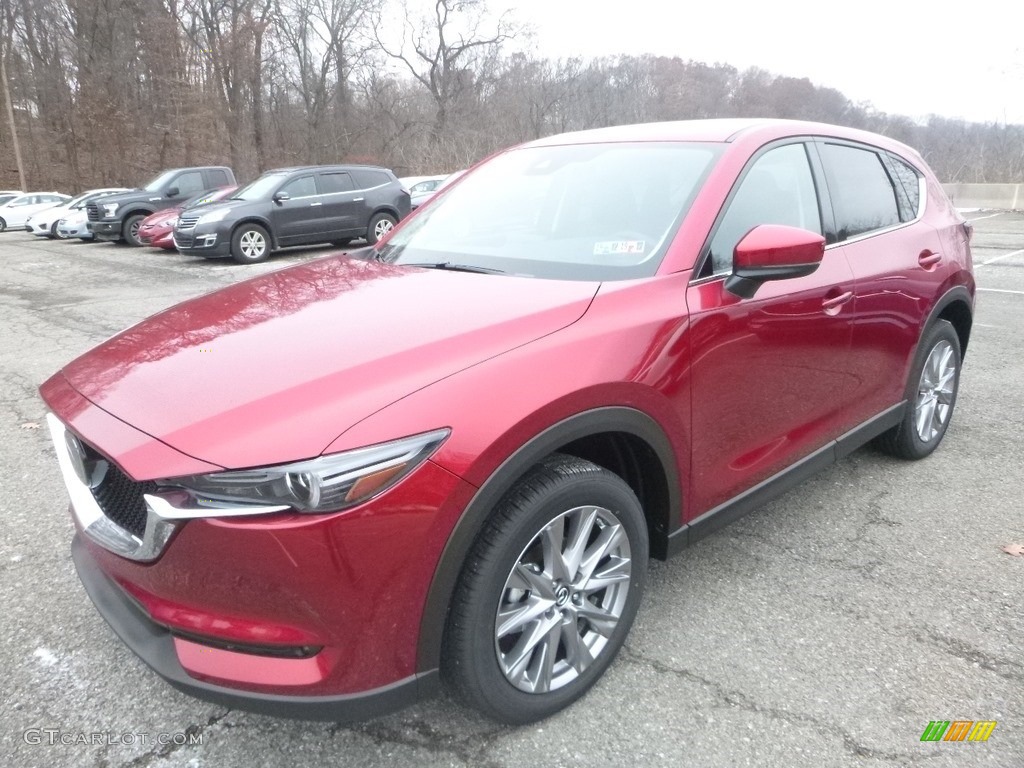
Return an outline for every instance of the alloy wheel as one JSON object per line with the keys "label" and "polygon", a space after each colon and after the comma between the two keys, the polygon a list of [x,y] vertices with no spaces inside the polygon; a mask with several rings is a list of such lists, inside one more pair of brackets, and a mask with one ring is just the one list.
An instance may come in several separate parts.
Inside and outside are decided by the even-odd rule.
{"label": "alloy wheel", "polygon": [[948,341],[942,340],[932,348],[921,373],[915,410],[915,424],[918,436],[924,442],[929,442],[941,433],[949,417],[954,397],[956,378],[956,358],[953,348]]}
{"label": "alloy wheel", "polygon": [[262,256],[266,249],[266,240],[260,232],[250,230],[243,233],[240,238],[239,243],[243,256],[249,259],[258,259]]}
{"label": "alloy wheel", "polygon": [[503,587],[495,620],[494,639],[499,665],[506,679],[519,690],[530,693],[544,693],[563,687],[579,677],[604,651],[625,607],[630,587],[632,561],[628,536],[613,512],[598,506],[580,506],[564,512],[539,530],[518,558]]}

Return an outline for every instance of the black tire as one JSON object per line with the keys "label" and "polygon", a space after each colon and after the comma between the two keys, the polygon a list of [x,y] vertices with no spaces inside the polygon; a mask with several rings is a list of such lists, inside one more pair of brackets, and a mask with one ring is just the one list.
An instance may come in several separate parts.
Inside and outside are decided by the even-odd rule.
{"label": "black tire", "polygon": [[7,226],[6,221],[2,218],[0,218],[0,232],[2,232],[6,231]]}
{"label": "black tire", "polygon": [[397,223],[397,219],[393,216],[384,212],[379,212],[372,217],[369,223],[365,238],[368,244],[373,245],[377,243]]}
{"label": "black tire", "polygon": [[141,247],[142,243],[138,233],[142,221],[146,218],[146,214],[132,214],[125,219],[122,228],[122,238],[125,243],[133,247]]}
{"label": "black tire", "polygon": [[[952,418],[958,390],[962,356],[959,340],[954,328],[948,321],[938,320],[922,334],[906,388],[907,409],[902,422],[877,438],[875,444],[880,450],[897,457],[910,460],[922,459],[932,453],[941,442]],[[934,375],[944,369],[948,375],[944,377]],[[938,379],[948,380],[949,387],[942,384]],[[929,401],[932,401],[931,415],[928,419]]]}
{"label": "black tire", "polygon": [[[443,678],[463,701],[501,723],[525,724],[549,717],[578,699],[600,678],[620,649],[633,622],[643,594],[649,552],[648,533],[641,505],[628,485],[615,474],[583,459],[555,454],[533,467],[498,504],[463,565],[449,612],[442,656]],[[577,558],[551,560],[539,542],[549,524],[552,530],[563,531],[563,554],[579,532],[584,543]],[[598,551],[605,535],[615,544],[592,561],[583,556]],[[558,572],[560,562],[576,575],[562,579],[548,576],[548,571]],[[499,611],[504,605],[503,620],[499,627]],[[594,578],[607,585],[594,588]],[[545,653],[555,661],[545,666]],[[543,639],[529,643],[530,634]],[[587,523],[588,510],[596,517]]]}
{"label": "black tire", "polygon": [[51,239],[59,239],[59,235],[57,231],[58,222],[54,221],[50,228],[49,237]]}
{"label": "black tire", "polygon": [[336,247],[344,247],[348,246],[351,242],[353,238],[344,238],[332,241],[332,245]]}
{"label": "black tire", "polygon": [[263,226],[253,223],[244,223],[235,229],[232,235],[231,244],[231,256],[237,262],[243,264],[252,264],[264,261],[269,255],[271,251],[271,242],[268,232]]}

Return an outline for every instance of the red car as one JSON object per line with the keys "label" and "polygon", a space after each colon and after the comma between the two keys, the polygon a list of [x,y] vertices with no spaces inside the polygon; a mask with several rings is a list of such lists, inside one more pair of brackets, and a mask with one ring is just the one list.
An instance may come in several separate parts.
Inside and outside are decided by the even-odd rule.
{"label": "red car", "polygon": [[239,187],[236,185],[223,187],[214,191],[194,196],[179,206],[155,212],[143,220],[139,227],[139,238],[142,244],[169,250],[175,250],[172,234],[179,215],[184,211],[228,198]]}
{"label": "red car", "polygon": [[666,558],[872,440],[897,457],[923,459],[940,445],[952,415],[975,303],[969,231],[916,151],[881,136],[827,125],[779,121],[717,120],[610,128],[547,138],[500,153],[457,180],[373,249],[309,262],[240,283],[166,311],[125,331],[69,364],[41,387],[77,530],[71,549],[77,570],[99,611],[131,649],[174,686],[205,699],[262,712],[335,720],[370,717],[431,694],[444,678],[463,699],[497,720],[521,724],[551,715],[582,695],[605,671],[624,641],[641,601],[649,557]]}

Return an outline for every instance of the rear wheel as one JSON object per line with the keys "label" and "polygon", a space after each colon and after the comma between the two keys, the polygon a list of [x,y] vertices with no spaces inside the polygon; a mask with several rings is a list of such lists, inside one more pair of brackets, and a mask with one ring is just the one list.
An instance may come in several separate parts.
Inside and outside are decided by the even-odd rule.
{"label": "rear wheel", "polygon": [[466,561],[452,602],[442,658],[446,679],[463,699],[494,719],[513,724],[529,723],[553,714],[582,696],[604,673],[625,640],[642,598],[648,557],[648,534],[641,506],[629,486],[614,473],[581,459],[555,454],[534,467],[498,505]]}
{"label": "rear wheel", "polygon": [[147,217],[142,214],[134,214],[125,219],[122,229],[122,237],[125,243],[131,246],[138,247],[142,245],[142,241],[139,237],[139,232],[142,221]]}
{"label": "rear wheel", "polygon": [[374,215],[370,220],[366,236],[366,241],[371,245],[375,244],[389,232],[395,225],[397,221],[392,215],[382,212]]}
{"label": "rear wheel", "polygon": [[238,227],[233,234],[231,244],[231,254],[236,262],[244,264],[258,263],[266,259],[270,251],[270,245],[269,234],[265,228],[257,224],[247,223]]}
{"label": "rear wheel", "polygon": [[935,450],[941,442],[950,422],[956,400],[962,359],[959,338],[949,321],[939,320],[928,329],[922,337],[908,383],[906,413],[902,422],[879,437],[875,443],[882,450],[900,458],[911,459],[923,458]]}
{"label": "rear wheel", "polygon": [[0,232],[2,232],[6,231],[7,226],[6,221],[2,218],[0,218]]}

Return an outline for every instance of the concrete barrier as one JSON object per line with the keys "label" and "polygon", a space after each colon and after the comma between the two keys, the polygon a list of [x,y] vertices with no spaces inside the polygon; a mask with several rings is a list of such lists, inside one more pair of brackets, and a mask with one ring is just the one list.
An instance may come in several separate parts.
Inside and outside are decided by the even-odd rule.
{"label": "concrete barrier", "polygon": [[975,208],[1005,210],[1016,210],[1024,207],[1024,184],[1002,183],[950,183],[941,185],[957,208]]}

